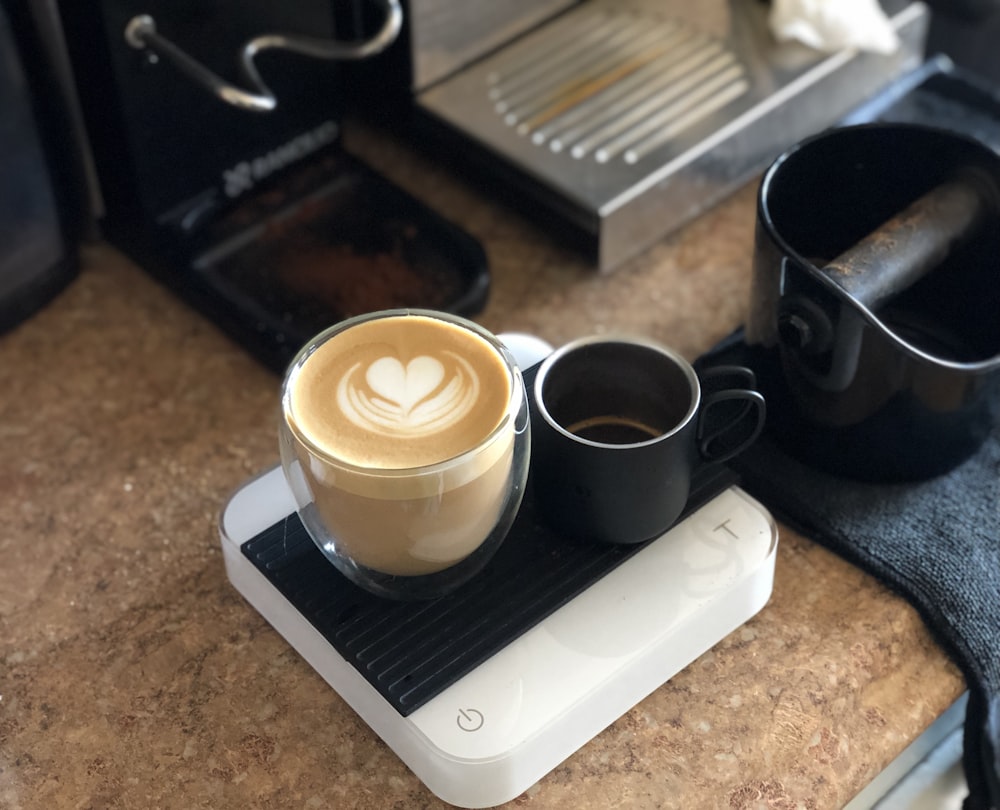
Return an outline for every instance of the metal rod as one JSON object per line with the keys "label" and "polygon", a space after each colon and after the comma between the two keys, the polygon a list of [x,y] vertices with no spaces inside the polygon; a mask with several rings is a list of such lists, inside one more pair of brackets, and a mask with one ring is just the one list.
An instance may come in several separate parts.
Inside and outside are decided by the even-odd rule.
{"label": "metal rod", "polygon": [[993,180],[981,172],[968,170],[932,189],[820,270],[869,310],[874,311],[889,298],[907,288],[940,264],[973,233],[985,216],[996,216],[998,209],[998,192]]}
{"label": "metal rod", "polygon": [[239,108],[259,112],[267,112],[277,108],[277,99],[257,71],[254,60],[259,53],[268,50],[285,50],[309,57],[327,60],[360,60],[379,53],[396,40],[402,25],[403,14],[399,0],[378,0],[386,8],[386,17],[381,28],[369,39],[357,43],[285,34],[263,34],[247,41],[240,51],[239,66],[250,90],[235,85],[222,78],[157,32],[155,21],[149,14],[136,15],[125,25],[124,38],[131,47],[140,50],[147,50],[170,63],[185,75],[223,101]]}

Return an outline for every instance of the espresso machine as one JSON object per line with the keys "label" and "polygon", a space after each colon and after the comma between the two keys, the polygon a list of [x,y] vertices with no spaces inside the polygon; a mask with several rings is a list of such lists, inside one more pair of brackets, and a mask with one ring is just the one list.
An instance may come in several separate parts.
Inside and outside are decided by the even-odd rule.
{"label": "espresso machine", "polygon": [[883,0],[882,6],[901,44],[895,53],[885,55],[848,50],[829,55],[793,42],[778,42],[768,27],[770,4],[756,0],[710,0],[698,3],[666,0],[407,0],[403,34],[386,53],[357,67],[357,74],[369,77],[365,105],[394,87],[409,101],[413,113],[406,132],[419,130],[442,157],[489,181],[490,192],[516,200],[517,207],[563,232],[603,270],[611,269],[699,214],[763,170],[778,153],[799,140],[832,124],[921,64],[930,14],[924,5],[903,0]]}
{"label": "espresso machine", "polygon": [[281,371],[299,346],[329,324],[362,312],[396,306],[425,306],[470,315],[484,304],[490,283],[485,255],[479,243],[345,151],[341,138],[343,63],[371,58],[398,37],[403,14],[397,0],[369,0],[373,31],[355,40],[349,34],[356,9],[348,2],[299,0],[289,3],[249,0],[236,6],[211,0],[94,0],[88,3],[64,2],[60,9],[100,193],[99,221],[103,235],[223,328],[268,366]]}

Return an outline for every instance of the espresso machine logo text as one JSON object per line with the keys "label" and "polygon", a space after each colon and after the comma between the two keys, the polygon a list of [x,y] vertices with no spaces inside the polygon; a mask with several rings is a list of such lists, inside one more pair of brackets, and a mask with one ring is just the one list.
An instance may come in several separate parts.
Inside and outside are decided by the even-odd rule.
{"label": "espresso machine logo text", "polygon": [[224,192],[228,198],[235,198],[253,189],[255,185],[277,171],[303,158],[335,140],[338,133],[338,127],[335,122],[327,121],[311,131],[303,133],[271,151],[250,160],[242,161],[231,168],[224,170],[222,175]]}

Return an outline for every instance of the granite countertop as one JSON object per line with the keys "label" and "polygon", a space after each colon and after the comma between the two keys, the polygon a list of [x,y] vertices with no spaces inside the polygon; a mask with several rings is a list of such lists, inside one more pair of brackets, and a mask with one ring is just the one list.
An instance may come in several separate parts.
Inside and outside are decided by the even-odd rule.
{"label": "granite countertop", "polygon": [[[0,339],[0,552],[0,808],[21,808],[434,808],[440,803],[297,654],[238,594],[226,579],[217,532],[220,509],[240,483],[276,463],[277,378],[113,248],[100,242],[84,246],[82,276],[41,313]],[[933,642],[914,610],[865,574],[782,526],[773,597],[758,615],[645,699],[511,804],[538,808],[835,808],[851,798],[964,691],[961,675]],[[748,299],[755,184],[612,274],[598,274],[528,221],[387,137],[363,129],[351,133],[350,149],[483,241],[495,278],[491,300],[477,320],[494,331],[532,332],[555,344],[585,334],[624,330],[656,337],[692,359],[740,323]]]}

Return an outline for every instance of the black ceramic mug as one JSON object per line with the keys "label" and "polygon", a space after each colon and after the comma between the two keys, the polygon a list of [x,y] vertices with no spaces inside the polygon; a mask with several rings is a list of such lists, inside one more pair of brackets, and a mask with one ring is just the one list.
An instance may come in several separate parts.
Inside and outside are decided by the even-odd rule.
{"label": "black ceramic mug", "polygon": [[550,354],[538,369],[533,388],[533,440],[531,474],[537,507],[545,521],[565,536],[582,540],[629,544],[649,540],[665,532],[681,514],[689,494],[692,475],[698,464],[723,462],[745,449],[758,435],[765,421],[764,397],[754,389],[754,374],[745,368],[729,366],[713,368],[699,376],[684,358],[656,342],[630,337],[590,337],[572,342]]}

